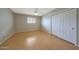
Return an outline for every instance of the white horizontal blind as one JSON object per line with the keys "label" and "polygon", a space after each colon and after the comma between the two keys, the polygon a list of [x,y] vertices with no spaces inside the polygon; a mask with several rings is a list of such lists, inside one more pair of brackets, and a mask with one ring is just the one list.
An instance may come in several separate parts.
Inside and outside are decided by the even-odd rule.
{"label": "white horizontal blind", "polygon": [[27,22],[28,24],[32,23],[35,24],[36,22],[36,18],[34,17],[27,17]]}

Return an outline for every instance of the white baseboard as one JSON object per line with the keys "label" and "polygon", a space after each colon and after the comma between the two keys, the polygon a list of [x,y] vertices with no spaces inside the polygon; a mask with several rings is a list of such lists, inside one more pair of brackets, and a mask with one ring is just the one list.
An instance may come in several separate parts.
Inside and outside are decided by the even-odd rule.
{"label": "white baseboard", "polygon": [[11,34],[3,40],[1,42],[0,40],[0,44],[4,43],[5,41],[13,35],[16,33],[13,33]]}
{"label": "white baseboard", "polygon": [[14,33],[26,32],[37,31],[39,31],[39,29],[35,29],[37,30],[33,30],[23,31],[17,31]]}
{"label": "white baseboard", "polygon": [[[0,45],[3,43],[9,38],[16,33],[25,32],[30,32],[28,31],[17,31],[19,32],[15,32],[11,34],[7,37],[1,41],[0,40]],[[35,29],[34,31],[36,31]]]}
{"label": "white baseboard", "polygon": [[74,45],[78,47],[79,47],[79,44]]}
{"label": "white baseboard", "polygon": [[75,46],[79,47],[79,41],[78,44]]}

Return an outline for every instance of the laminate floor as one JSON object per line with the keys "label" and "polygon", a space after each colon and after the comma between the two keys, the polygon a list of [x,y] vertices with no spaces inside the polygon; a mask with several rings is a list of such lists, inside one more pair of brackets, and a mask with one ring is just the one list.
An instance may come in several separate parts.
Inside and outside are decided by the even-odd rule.
{"label": "laminate floor", "polygon": [[64,40],[57,37],[53,35],[51,35],[41,31],[34,31],[32,32],[23,32],[14,34],[13,36],[8,39],[2,44],[0,45],[0,49],[3,50],[78,50],[79,48],[72,44],[66,41],[64,41]]}

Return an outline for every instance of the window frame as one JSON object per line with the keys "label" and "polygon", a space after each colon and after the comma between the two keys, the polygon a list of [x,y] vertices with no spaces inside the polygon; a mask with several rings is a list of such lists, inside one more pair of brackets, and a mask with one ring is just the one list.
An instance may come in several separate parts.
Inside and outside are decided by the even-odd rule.
{"label": "window frame", "polygon": [[27,17],[27,24],[36,24],[37,20],[36,22],[36,17]]}

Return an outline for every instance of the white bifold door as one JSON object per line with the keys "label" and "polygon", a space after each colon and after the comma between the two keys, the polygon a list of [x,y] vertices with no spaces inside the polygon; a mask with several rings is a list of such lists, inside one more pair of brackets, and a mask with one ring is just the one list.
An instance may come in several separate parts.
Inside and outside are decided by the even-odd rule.
{"label": "white bifold door", "polygon": [[59,37],[64,39],[65,40],[70,42],[76,44],[76,40],[77,42],[76,37],[76,9],[70,9],[72,10],[68,10],[66,11],[52,16],[52,34],[53,34]]}

